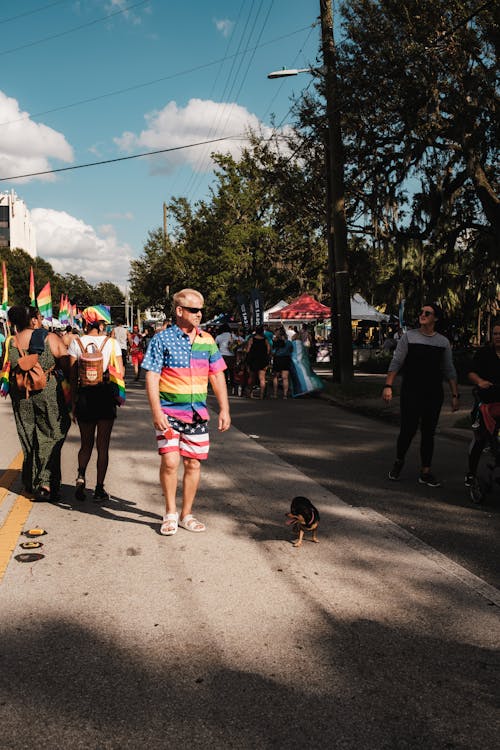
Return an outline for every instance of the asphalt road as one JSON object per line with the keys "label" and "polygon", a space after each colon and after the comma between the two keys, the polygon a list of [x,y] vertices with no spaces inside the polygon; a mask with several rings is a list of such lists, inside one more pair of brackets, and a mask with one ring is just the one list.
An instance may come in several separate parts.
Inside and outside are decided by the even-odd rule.
{"label": "asphalt road", "polygon": [[231,397],[233,424],[262,445],[353,506],[371,507],[492,585],[500,586],[500,567],[498,563],[498,540],[500,536],[500,491],[481,506],[472,505],[463,482],[466,467],[467,443],[438,435],[436,439],[435,456],[433,469],[443,482],[443,487],[432,489],[418,484],[419,461],[417,436],[410,450],[400,481],[392,482],[386,477],[393,463],[397,428],[380,420],[353,413],[317,397],[283,400],[260,400]]}
{"label": "asphalt road", "polygon": [[[152,747],[237,749],[454,750],[497,747],[500,728],[498,705],[498,632],[500,593],[468,571],[485,567],[463,546],[464,568],[417,540],[440,523],[438,541],[469,535],[475,518],[478,538],[499,515],[450,500],[446,487],[439,496],[415,485],[412,475],[395,487],[382,479],[395,430],[313,400],[266,402],[232,400],[235,428],[220,434],[212,421],[210,458],[204,468],[195,511],[207,525],[207,534],[192,534],[182,529],[172,538],[158,535],[162,506],[155,441],[143,386],[129,382],[128,400],[114,426],[106,485],[112,496],[105,507],[73,498],[79,435],[73,426],[63,449],[62,501],[31,504],[19,494],[19,479],[0,502],[0,546],[12,543],[12,553],[0,586],[0,749],[25,750],[35,745],[46,750],[135,750]],[[319,543],[293,548],[283,514],[293,493],[312,497],[322,512]],[[3,477],[20,450],[9,404],[0,401],[0,465]],[[17,562],[24,531],[37,525],[45,529],[41,560],[27,564]],[[397,520],[420,524],[411,535],[375,511],[375,502],[385,502]],[[95,455],[87,473],[89,488],[95,480]],[[28,514],[19,521],[19,511],[27,507]]]}

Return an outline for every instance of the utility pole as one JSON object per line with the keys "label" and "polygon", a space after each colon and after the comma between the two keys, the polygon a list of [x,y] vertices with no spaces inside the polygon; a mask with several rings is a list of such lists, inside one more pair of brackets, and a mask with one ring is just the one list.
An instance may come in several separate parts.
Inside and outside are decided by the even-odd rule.
{"label": "utility pole", "polygon": [[333,256],[329,265],[330,285],[332,300],[332,333],[337,358],[334,362],[334,379],[343,384],[351,382],[353,378],[352,335],[349,278],[347,254],[347,228],[345,212],[344,171],[344,152],[342,138],[337,63],[333,29],[332,0],[320,0],[320,9],[322,44],[322,49],[325,72],[324,76],[328,134],[329,154],[326,159],[329,176],[328,225],[328,244]]}
{"label": "utility pole", "polygon": [[167,245],[167,205],[164,201],[163,204],[163,247],[164,251],[166,251]]}

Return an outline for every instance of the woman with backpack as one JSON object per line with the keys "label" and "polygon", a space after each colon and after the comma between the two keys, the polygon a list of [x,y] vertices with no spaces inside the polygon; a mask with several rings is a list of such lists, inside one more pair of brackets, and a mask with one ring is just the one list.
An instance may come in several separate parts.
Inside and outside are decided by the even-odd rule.
{"label": "woman with backpack", "polygon": [[108,370],[110,363],[114,358],[114,365],[123,377],[124,371],[121,349],[117,340],[106,335],[106,321],[102,320],[98,308],[86,308],[81,314],[87,326],[85,335],[71,343],[69,349],[71,373],[71,386],[73,410],[73,419],[78,422],[81,439],[81,444],[78,456],[78,467],[75,491],[75,497],[79,500],[85,500],[86,479],[85,475],[95,442],[97,449],[97,479],[93,497],[94,501],[100,503],[108,501],[110,496],[103,487],[108,465],[110,439],[116,413],[116,403],[113,388],[109,381]]}
{"label": "woman with backpack", "polygon": [[[56,375],[56,370],[69,371],[68,352],[66,346],[56,334],[48,332],[41,327],[41,319],[39,311],[35,307],[13,306],[8,310],[8,321],[15,332],[6,343],[6,356],[10,365],[9,390],[18,434],[23,452],[22,482],[26,493],[34,493],[33,501],[58,501],[61,481],[61,451],[70,424],[70,420],[63,393]],[[28,355],[37,355],[28,361],[37,365],[38,382],[29,381],[29,371],[21,368]]]}

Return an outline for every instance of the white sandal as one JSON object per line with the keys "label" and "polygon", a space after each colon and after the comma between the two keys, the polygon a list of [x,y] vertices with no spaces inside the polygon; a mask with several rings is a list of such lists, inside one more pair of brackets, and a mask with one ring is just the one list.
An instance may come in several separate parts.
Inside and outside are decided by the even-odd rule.
{"label": "white sandal", "polygon": [[189,531],[196,533],[200,533],[205,531],[206,529],[205,525],[197,520],[192,514],[185,515],[185,517],[178,521],[178,525],[183,528]]}
{"label": "white sandal", "polygon": [[178,513],[167,513],[163,518],[163,522],[160,529],[160,533],[166,536],[173,535],[177,532],[178,528]]}

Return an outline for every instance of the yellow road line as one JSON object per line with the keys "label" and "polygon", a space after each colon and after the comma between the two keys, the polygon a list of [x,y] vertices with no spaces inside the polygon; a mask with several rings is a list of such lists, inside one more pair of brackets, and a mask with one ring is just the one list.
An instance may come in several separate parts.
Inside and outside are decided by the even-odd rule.
{"label": "yellow road line", "polygon": [[30,499],[21,494],[17,498],[4,523],[0,528],[0,583],[2,579],[13,552],[17,544],[21,530],[22,530],[32,508],[33,504]]}
{"label": "yellow road line", "polygon": [[0,506],[9,492],[9,491],[12,484],[17,477],[22,466],[23,460],[23,454],[21,450],[13,460],[7,469],[0,477]]}

